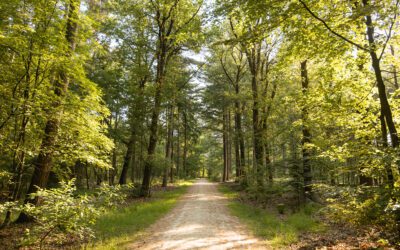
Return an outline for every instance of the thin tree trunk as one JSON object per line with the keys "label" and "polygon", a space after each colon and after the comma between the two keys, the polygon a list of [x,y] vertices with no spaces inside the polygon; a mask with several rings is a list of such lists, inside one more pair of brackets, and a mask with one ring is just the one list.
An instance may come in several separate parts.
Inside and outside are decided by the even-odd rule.
{"label": "thin tree trunk", "polygon": [[166,113],[167,121],[167,133],[165,155],[165,162],[163,178],[162,187],[167,187],[168,179],[168,171],[170,167],[169,165],[173,165],[170,162],[171,157],[172,139],[172,117],[173,115],[172,110],[172,106],[170,105],[167,110],[167,115]]}
{"label": "thin tree trunk", "polygon": [[227,136],[227,129],[226,122],[227,124],[226,113],[226,109],[224,106],[222,115],[223,117],[223,121],[222,119],[223,125],[223,132],[222,130],[223,136],[223,169],[222,182],[226,182],[227,181],[227,177],[228,159],[228,149]]}
{"label": "thin tree trunk", "polygon": [[240,175],[241,177],[245,177],[246,176],[245,165],[246,165],[245,154],[246,149],[245,146],[245,142],[243,133],[242,128],[242,119],[241,114],[244,114],[244,105],[242,105],[242,113],[238,114],[240,115],[238,121],[238,129],[240,134],[239,141],[240,152],[241,164],[241,171]]}
{"label": "thin tree trunk", "polygon": [[227,133],[227,171],[226,180],[228,181],[230,180],[230,176],[232,169],[232,151],[231,132],[231,116],[230,109],[228,106],[227,111]]}
{"label": "thin tree trunk", "polygon": [[[395,65],[392,65],[393,74],[394,84],[396,90],[399,89],[399,86],[397,74],[397,70]],[[393,45],[390,45],[390,50],[393,57],[395,56],[395,53]]]}
{"label": "thin tree trunk", "polygon": [[[303,182],[304,198],[312,198],[312,182],[311,163],[310,161],[311,153],[308,145],[311,141],[311,134],[308,127],[308,109],[306,104],[303,104],[302,111],[302,140],[301,145],[302,143],[303,178],[304,184]],[[302,91],[304,100],[306,100],[308,94],[308,90],[309,82],[307,68],[307,60],[301,62],[301,79]]]}
{"label": "thin tree trunk", "polygon": [[170,177],[170,183],[173,183],[174,179],[174,121],[175,109],[176,108],[172,107],[171,114],[171,124],[170,137],[171,135],[170,142],[170,146],[171,150],[170,157],[170,173],[169,171]]}
{"label": "thin tree trunk", "polygon": [[176,144],[177,144],[176,163],[176,169],[177,167],[176,175],[179,179],[181,175],[180,170],[180,157],[181,153],[180,144],[180,123],[179,125],[180,118],[179,120],[180,114],[180,110],[178,107],[178,112],[177,116],[178,116],[177,122],[178,120],[177,129],[177,140]]}
{"label": "thin tree trunk", "polygon": [[[372,23],[372,19],[370,15],[365,15],[365,21],[367,28],[367,35],[368,41],[370,48],[369,53],[371,57],[372,62],[372,66],[374,70],[376,78],[377,87],[378,87],[379,98],[382,112],[385,118],[386,124],[388,128],[390,135],[392,147],[397,148],[399,145],[399,141],[397,131],[394,123],[391,108],[387,96],[384,81],[382,76],[382,72],[380,66],[380,60],[376,53],[376,47],[374,35],[375,35],[374,31],[374,27]],[[365,7],[369,6],[369,0],[362,0]]]}
{"label": "thin tree trunk", "polygon": [[183,165],[184,177],[187,177],[187,161],[188,141],[187,142],[188,137],[188,133],[187,115],[185,110],[183,115],[184,121],[184,140],[183,157]]}
{"label": "thin tree trunk", "polygon": [[90,177],[88,169],[88,165],[89,164],[85,163],[85,169],[86,185],[88,191],[90,188]]}
{"label": "thin tree trunk", "polygon": [[258,87],[257,76],[255,71],[252,77],[252,82],[253,104],[252,110],[253,122],[253,136],[254,146],[255,166],[257,174],[257,183],[261,188],[263,185],[263,155],[262,134],[262,130],[260,126],[259,106]]}
{"label": "thin tree trunk", "polygon": [[[244,164],[244,159],[242,159],[241,154],[241,145],[240,145],[242,138],[241,117],[240,107],[240,103],[238,99],[235,102],[235,111],[234,115],[235,129],[235,139],[234,143],[235,151],[236,171],[236,177],[239,178],[242,176],[242,164]],[[235,93],[237,97],[238,98],[240,90],[239,88],[239,84],[235,84]]]}

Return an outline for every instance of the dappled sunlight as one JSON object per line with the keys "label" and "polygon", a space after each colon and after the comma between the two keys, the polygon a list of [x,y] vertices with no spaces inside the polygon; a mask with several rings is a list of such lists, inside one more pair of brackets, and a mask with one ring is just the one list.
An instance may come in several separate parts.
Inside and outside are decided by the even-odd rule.
{"label": "dappled sunlight", "polygon": [[257,239],[247,234],[247,232],[239,222],[236,217],[231,216],[226,208],[226,199],[222,194],[217,191],[217,184],[208,182],[202,179],[197,181],[194,185],[190,187],[188,193],[182,198],[177,207],[173,209],[170,213],[154,225],[149,231],[149,237],[130,245],[128,249],[145,249],[150,250],[163,249],[167,250],[204,249],[266,249]]}
{"label": "dappled sunlight", "polygon": [[205,229],[203,225],[195,224],[190,224],[192,225],[187,225],[181,226],[165,232],[163,233],[174,234],[189,234],[198,232]]}

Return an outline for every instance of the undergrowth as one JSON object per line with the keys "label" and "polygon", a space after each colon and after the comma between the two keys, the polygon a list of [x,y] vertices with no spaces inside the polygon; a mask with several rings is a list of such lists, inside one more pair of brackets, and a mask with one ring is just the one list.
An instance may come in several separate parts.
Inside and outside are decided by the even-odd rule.
{"label": "undergrowth", "polygon": [[177,187],[170,191],[160,191],[154,193],[151,199],[145,200],[139,202],[135,201],[128,205],[119,209],[113,210],[107,213],[96,221],[94,228],[97,239],[88,246],[89,249],[105,249],[109,250],[114,249],[120,249],[132,242],[140,236],[143,236],[145,229],[156,221],[173,208],[179,197],[185,193],[187,188],[193,182],[186,181],[184,182],[180,182]]}
{"label": "undergrowth", "polygon": [[300,234],[307,232],[317,232],[325,230],[324,226],[313,216],[317,209],[316,207],[310,205],[303,208],[299,211],[286,216],[282,216],[275,212],[260,208],[252,204],[248,204],[238,199],[239,195],[239,192],[233,190],[232,188],[222,184],[219,189],[230,199],[229,207],[231,212],[247,225],[254,234],[259,237],[266,240],[268,244],[278,248],[289,245],[298,241]]}

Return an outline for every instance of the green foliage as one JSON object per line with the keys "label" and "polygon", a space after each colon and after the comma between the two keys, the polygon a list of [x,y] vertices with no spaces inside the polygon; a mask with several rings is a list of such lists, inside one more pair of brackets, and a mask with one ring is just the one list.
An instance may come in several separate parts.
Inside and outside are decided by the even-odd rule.
{"label": "green foliage", "polygon": [[64,242],[72,238],[77,238],[82,241],[86,240],[94,236],[93,232],[90,226],[94,224],[95,220],[99,215],[99,212],[92,200],[89,196],[84,196],[74,197],[74,191],[76,190],[73,180],[66,182],[61,182],[61,187],[47,190],[41,189],[31,196],[40,198],[41,201],[39,206],[35,206],[28,203],[23,207],[23,211],[34,218],[37,224],[31,231],[27,231],[25,240],[23,241],[23,245],[40,244],[40,247],[49,236],[58,243]]}
{"label": "green foliage", "polygon": [[338,221],[344,223],[350,223],[354,226],[377,225],[385,229],[387,235],[397,230],[397,223],[398,217],[396,209],[393,209],[396,205],[387,189],[372,187],[360,187],[353,189],[346,189],[338,190],[339,194],[332,196],[338,198],[328,198],[329,205],[323,210],[324,215],[331,220]]}
{"label": "green foliage", "polygon": [[62,244],[68,242],[78,243],[79,242],[86,242],[90,239],[96,237],[92,228],[96,221],[102,213],[111,209],[125,202],[127,195],[127,190],[131,191],[132,186],[111,186],[103,184],[93,195],[76,195],[76,188],[73,179],[69,181],[60,183],[60,188],[46,189],[40,189],[30,196],[40,199],[39,205],[35,206],[29,203],[24,205],[21,210],[35,219],[35,225],[32,229],[27,231],[22,242],[23,245],[33,245],[38,244],[43,245],[48,238],[54,244]]}
{"label": "green foliage", "polygon": [[130,196],[133,192],[134,186],[133,184],[117,185],[110,185],[103,183],[102,183],[98,189],[96,191],[94,195],[96,197],[95,202],[96,206],[103,209],[104,211],[105,212],[115,207],[120,204],[123,204],[128,196]]}
{"label": "green foliage", "polygon": [[320,232],[324,230],[324,225],[315,218],[316,209],[308,206],[298,212],[289,215],[283,218],[279,218],[278,214],[254,206],[250,204],[246,204],[236,199],[237,195],[237,192],[228,187],[221,186],[219,190],[223,192],[225,196],[230,199],[229,207],[230,211],[242,221],[247,224],[254,234],[264,239],[275,247],[281,247],[289,245],[298,241],[300,234],[306,232]]}

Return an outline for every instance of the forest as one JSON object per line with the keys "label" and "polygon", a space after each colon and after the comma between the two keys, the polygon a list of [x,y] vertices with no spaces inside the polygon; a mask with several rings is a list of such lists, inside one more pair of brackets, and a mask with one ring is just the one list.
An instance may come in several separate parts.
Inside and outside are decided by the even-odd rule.
{"label": "forest", "polygon": [[[117,223],[133,220],[122,229],[125,244],[141,238],[133,233],[149,227],[181,201],[180,197],[196,186],[216,190],[230,200],[229,210],[253,231],[254,224],[262,233],[253,233],[270,245],[283,233],[292,232],[281,243],[272,245],[274,249],[317,249],[345,244],[334,249],[400,249],[400,142],[397,130],[400,126],[400,57],[400,0],[72,0],[2,0],[0,7],[0,249],[124,249],[122,243],[109,243],[110,238],[117,237]],[[186,248],[179,246],[142,249],[201,249],[188,244]],[[292,217],[301,220],[291,230],[287,224],[293,222]],[[265,233],[267,225],[276,230],[282,231]],[[115,219],[128,211],[127,219]]]}

